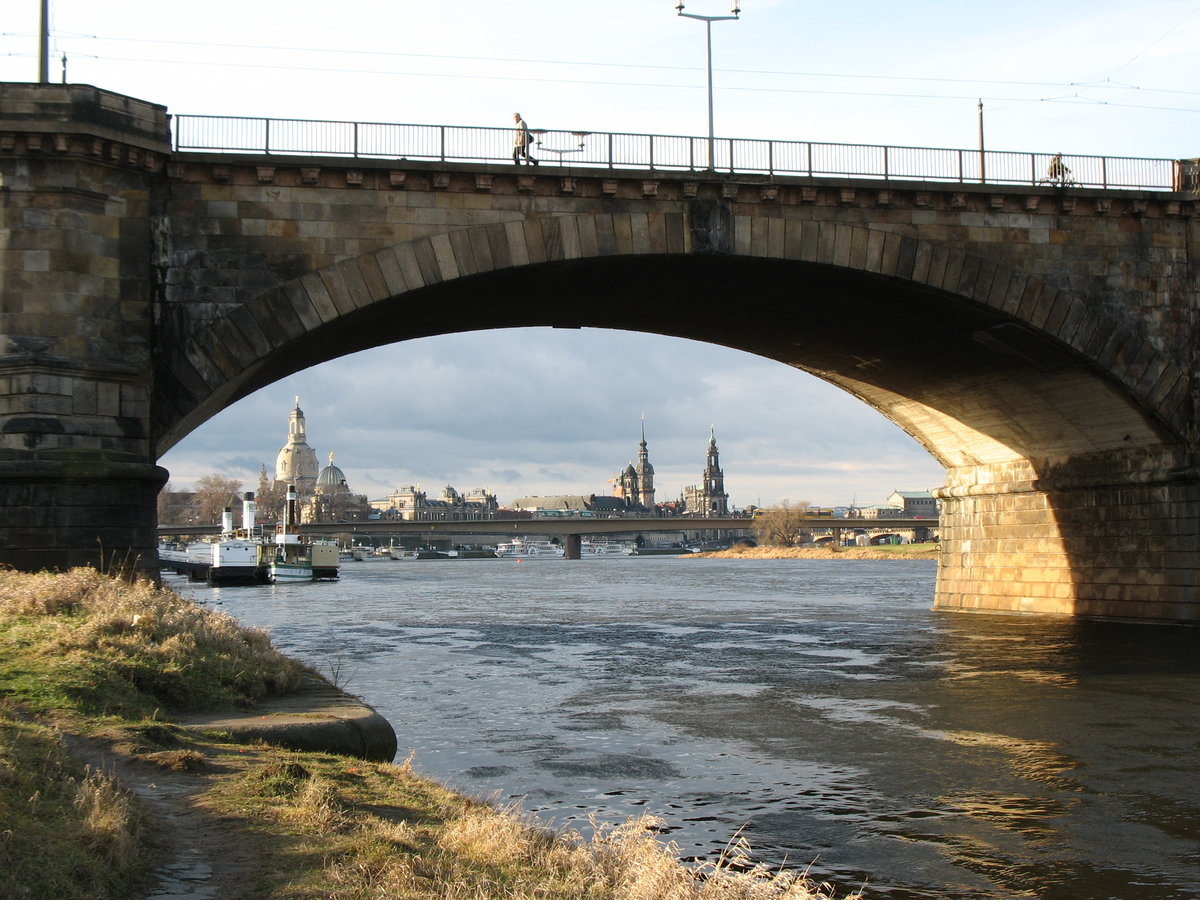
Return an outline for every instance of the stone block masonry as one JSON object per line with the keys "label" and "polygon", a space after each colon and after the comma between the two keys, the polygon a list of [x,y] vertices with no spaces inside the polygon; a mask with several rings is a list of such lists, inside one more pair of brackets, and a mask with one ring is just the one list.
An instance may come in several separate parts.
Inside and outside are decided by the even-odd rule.
{"label": "stone block masonry", "polygon": [[[0,92],[0,269],[5,295],[0,317],[0,560],[26,566],[100,559],[99,545],[145,559],[153,545],[153,494],[166,475],[153,461],[189,431],[236,399],[318,361],[430,334],[524,325],[634,329],[733,346],[816,375],[875,407],[917,440],[946,467],[937,603],[943,609],[1200,620],[1194,572],[1200,523],[1197,467],[1197,227],[1195,194],[767,177],[758,175],[463,164],[170,152],[165,109],[85,87],[24,85]],[[568,302],[528,303],[529,296],[568,298]]]}

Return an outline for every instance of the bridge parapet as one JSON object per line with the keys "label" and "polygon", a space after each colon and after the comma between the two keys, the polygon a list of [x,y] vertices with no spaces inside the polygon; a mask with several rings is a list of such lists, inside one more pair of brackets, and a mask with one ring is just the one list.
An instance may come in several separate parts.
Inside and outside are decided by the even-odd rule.
{"label": "bridge parapet", "polygon": [[[536,151],[545,162],[568,163],[573,170],[634,169],[773,176],[836,177],[910,181],[1177,191],[1182,181],[1178,160],[1032,152],[995,151],[740,138],[717,138],[712,168],[708,169],[708,137],[599,132],[563,129],[535,129]],[[207,116],[175,115],[175,150],[290,157],[300,156],[480,164],[511,162],[512,128]]]}

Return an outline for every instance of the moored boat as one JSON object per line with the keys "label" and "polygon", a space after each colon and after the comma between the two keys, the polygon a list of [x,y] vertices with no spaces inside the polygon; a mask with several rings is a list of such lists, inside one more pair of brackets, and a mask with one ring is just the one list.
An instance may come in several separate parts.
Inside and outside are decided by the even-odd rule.
{"label": "moored boat", "polygon": [[580,554],[582,558],[599,558],[631,556],[636,548],[631,544],[607,541],[581,541]]}
{"label": "moored boat", "polygon": [[254,523],[256,508],[252,491],[243,496],[243,521],[241,529],[234,529],[232,509],[227,507],[222,514],[221,532],[216,540],[197,542],[181,549],[178,545],[159,545],[159,560],[161,568],[173,569],[194,581],[204,580],[213,586],[264,583],[265,575],[260,560],[262,538]]}
{"label": "moored boat", "polygon": [[241,528],[234,529],[232,511],[227,507],[223,514],[220,536],[215,540],[194,543],[186,547],[165,543],[159,545],[159,563],[161,568],[174,570],[196,581],[205,580],[211,585],[257,584],[301,580],[335,580],[339,574],[339,555],[337,543],[331,541],[307,540],[298,533],[298,503],[294,486],[289,486],[284,522],[276,526],[274,538],[266,537],[255,523],[256,507],[253,492],[246,492],[243,498],[243,523]]}
{"label": "moored boat", "polygon": [[564,555],[564,549],[561,544],[556,544],[546,540],[531,540],[524,538],[516,538],[511,541],[498,543],[495,555],[500,558],[535,559],[561,559]]}
{"label": "moored boat", "polygon": [[339,574],[339,548],[335,541],[307,541],[298,534],[299,519],[297,493],[294,485],[289,485],[285,505],[283,521],[276,526],[275,540],[273,544],[263,543],[262,548],[268,580],[273,583],[337,579]]}

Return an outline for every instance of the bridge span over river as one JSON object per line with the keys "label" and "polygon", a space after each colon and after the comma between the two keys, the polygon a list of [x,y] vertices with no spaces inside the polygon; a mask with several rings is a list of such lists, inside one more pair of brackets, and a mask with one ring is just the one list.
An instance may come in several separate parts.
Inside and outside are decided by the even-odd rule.
{"label": "bridge span over river", "polygon": [[[536,535],[563,539],[566,559],[579,559],[582,538],[586,536],[628,536],[667,532],[747,531],[753,529],[753,520],[745,517],[605,518],[555,518],[522,518],[439,522],[396,520],[347,523],[306,523],[299,526],[298,533],[310,537],[340,535],[363,536],[413,534],[430,536],[471,536],[508,537]],[[896,529],[919,529],[938,530],[938,521],[927,518],[897,518],[875,519],[824,517],[803,520],[802,529],[832,532],[836,544],[841,530],[858,530],[884,532]],[[212,535],[221,532],[218,525],[188,526],[165,525],[159,527],[159,533],[165,535]]]}
{"label": "bridge span over river", "polygon": [[[672,136],[543,133],[540,167],[513,166],[506,129],[169,116],[165,107],[83,85],[2,84],[0,96],[0,561],[26,569],[155,557],[155,497],[168,475],[155,461],[193,429],[236,400],[301,369],[360,350],[429,335],[512,326],[595,327],[646,331],[737,347],[820,377],[872,406],[910,434],[945,467],[936,605],[940,609],[1200,620],[1200,466],[1200,283],[1195,161],[1064,156],[1067,172],[1046,180],[1051,155],[718,139],[716,169],[702,169],[707,140]],[[527,302],[532,295],[569,298],[563,303]]]}

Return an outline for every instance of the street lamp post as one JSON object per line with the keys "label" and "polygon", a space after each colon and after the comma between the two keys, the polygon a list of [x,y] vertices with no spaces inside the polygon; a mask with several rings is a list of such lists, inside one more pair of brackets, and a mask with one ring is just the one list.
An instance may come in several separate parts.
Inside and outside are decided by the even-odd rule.
{"label": "street lamp post", "polygon": [[39,84],[49,84],[49,39],[50,23],[49,0],[41,0],[40,11],[39,46]]}
{"label": "street lamp post", "polygon": [[739,0],[733,0],[731,11],[732,15],[724,16],[708,16],[685,13],[683,0],[679,0],[676,7],[678,16],[703,21],[706,26],[707,54],[708,121],[708,170],[714,169],[714,126],[713,103],[713,80],[711,26],[712,22],[717,21],[735,20],[739,18],[740,12]]}

